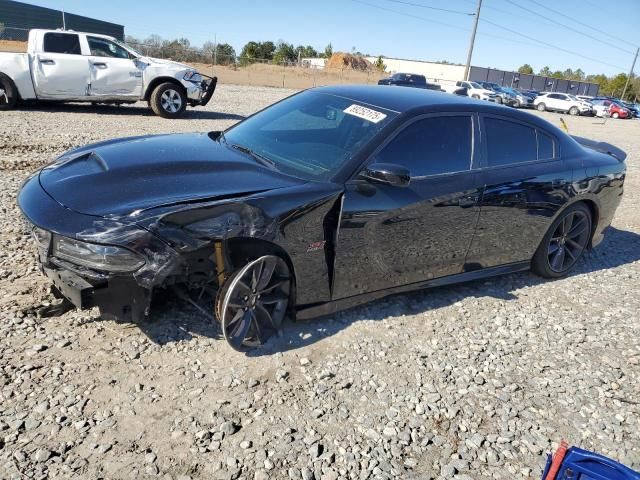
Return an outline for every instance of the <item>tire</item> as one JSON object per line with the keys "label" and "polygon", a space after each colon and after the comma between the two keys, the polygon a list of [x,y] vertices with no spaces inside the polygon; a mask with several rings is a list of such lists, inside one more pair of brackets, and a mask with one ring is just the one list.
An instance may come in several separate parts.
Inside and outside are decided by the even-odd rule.
{"label": "tire", "polygon": [[475,99],[480,99],[479,95],[475,94],[474,93],[471,97]]}
{"label": "tire", "polygon": [[522,105],[521,104],[519,100],[515,100],[513,106],[515,108],[521,108]]}
{"label": "tire", "polygon": [[18,93],[14,83],[9,77],[3,74],[0,74],[0,110],[9,110],[14,109],[16,105],[18,100]]}
{"label": "tire", "polygon": [[536,107],[538,111],[543,112],[546,110],[546,106],[545,104],[541,102]]}
{"label": "tire", "polygon": [[502,97],[497,96],[495,101],[496,101],[497,104],[503,104],[503,100]]}
{"label": "tire", "polygon": [[577,107],[576,108],[575,106],[570,108],[568,113],[573,116],[575,116],[579,115],[579,111]]}
{"label": "tire", "polygon": [[166,82],[157,86],[153,91],[150,98],[149,103],[154,113],[160,117],[172,119],[180,117],[186,108],[187,104],[187,100],[184,89],[171,82]]}
{"label": "tire", "polygon": [[248,263],[231,275],[222,286],[216,301],[216,313],[221,326],[223,337],[234,350],[241,351],[261,345],[272,335],[280,330],[284,318],[287,312],[291,295],[292,280],[287,263],[280,257],[273,255],[265,255]]}
{"label": "tire", "polygon": [[562,212],[552,224],[542,240],[532,260],[531,267],[535,274],[547,278],[558,278],[566,275],[573,269],[586,249],[591,239],[592,229],[592,218],[590,209],[583,203],[576,203]]}
{"label": "tire", "polygon": [[611,116],[612,118],[617,119],[618,119],[620,115],[619,114],[618,112],[614,112]]}

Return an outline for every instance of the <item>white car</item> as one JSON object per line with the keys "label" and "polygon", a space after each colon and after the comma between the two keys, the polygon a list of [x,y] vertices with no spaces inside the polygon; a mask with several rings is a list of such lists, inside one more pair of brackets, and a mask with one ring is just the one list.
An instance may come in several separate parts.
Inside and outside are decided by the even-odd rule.
{"label": "white car", "polygon": [[191,67],[180,63],[143,56],[127,45],[110,36],[70,31],[33,29],[29,33],[27,53],[0,53],[0,111],[13,108],[18,100],[29,101],[46,100],[103,103],[130,103],[145,100],[157,115],[167,118],[175,118],[182,114],[187,106],[206,105],[216,88],[217,78],[203,75]]}
{"label": "white car", "polygon": [[593,112],[593,106],[589,102],[579,99],[571,94],[567,94],[554,92],[546,92],[536,97],[533,103],[535,108],[539,111],[544,111],[546,110],[562,112],[567,112],[572,115],[591,115]]}
{"label": "white car", "polygon": [[457,81],[456,86],[461,87],[467,88],[468,96],[473,98],[491,101],[495,101],[496,97],[496,93],[494,91],[487,89],[483,87],[479,84],[475,82],[471,81]]}

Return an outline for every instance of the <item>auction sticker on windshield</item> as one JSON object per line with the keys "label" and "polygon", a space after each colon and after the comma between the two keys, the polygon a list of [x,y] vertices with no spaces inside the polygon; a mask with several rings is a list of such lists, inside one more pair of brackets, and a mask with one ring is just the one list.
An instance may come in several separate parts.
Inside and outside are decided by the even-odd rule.
{"label": "auction sticker on windshield", "polygon": [[368,108],[357,104],[353,104],[345,109],[344,113],[348,114],[364,119],[373,123],[378,123],[386,118],[386,114]]}

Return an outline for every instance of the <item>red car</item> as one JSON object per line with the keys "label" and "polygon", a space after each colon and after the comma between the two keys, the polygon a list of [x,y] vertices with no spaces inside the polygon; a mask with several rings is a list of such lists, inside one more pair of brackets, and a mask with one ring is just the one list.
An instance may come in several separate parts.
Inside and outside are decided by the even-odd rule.
{"label": "red car", "polygon": [[594,106],[597,113],[600,108],[607,112],[610,117],[615,118],[627,119],[633,116],[629,110],[618,103],[612,100],[608,99],[595,99],[590,101]]}

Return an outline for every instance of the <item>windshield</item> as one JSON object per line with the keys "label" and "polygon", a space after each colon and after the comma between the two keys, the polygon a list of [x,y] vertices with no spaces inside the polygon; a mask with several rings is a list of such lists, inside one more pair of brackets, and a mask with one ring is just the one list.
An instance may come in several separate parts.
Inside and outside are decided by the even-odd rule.
{"label": "windshield", "polygon": [[308,91],[293,96],[262,111],[224,132],[224,140],[228,145],[267,161],[280,171],[307,180],[328,180],[377,133],[395,117],[397,113],[373,106],[365,106],[352,100],[328,94]]}
{"label": "windshield", "polygon": [[482,86],[475,82],[469,82],[470,85],[475,89],[483,89],[483,87]]}

